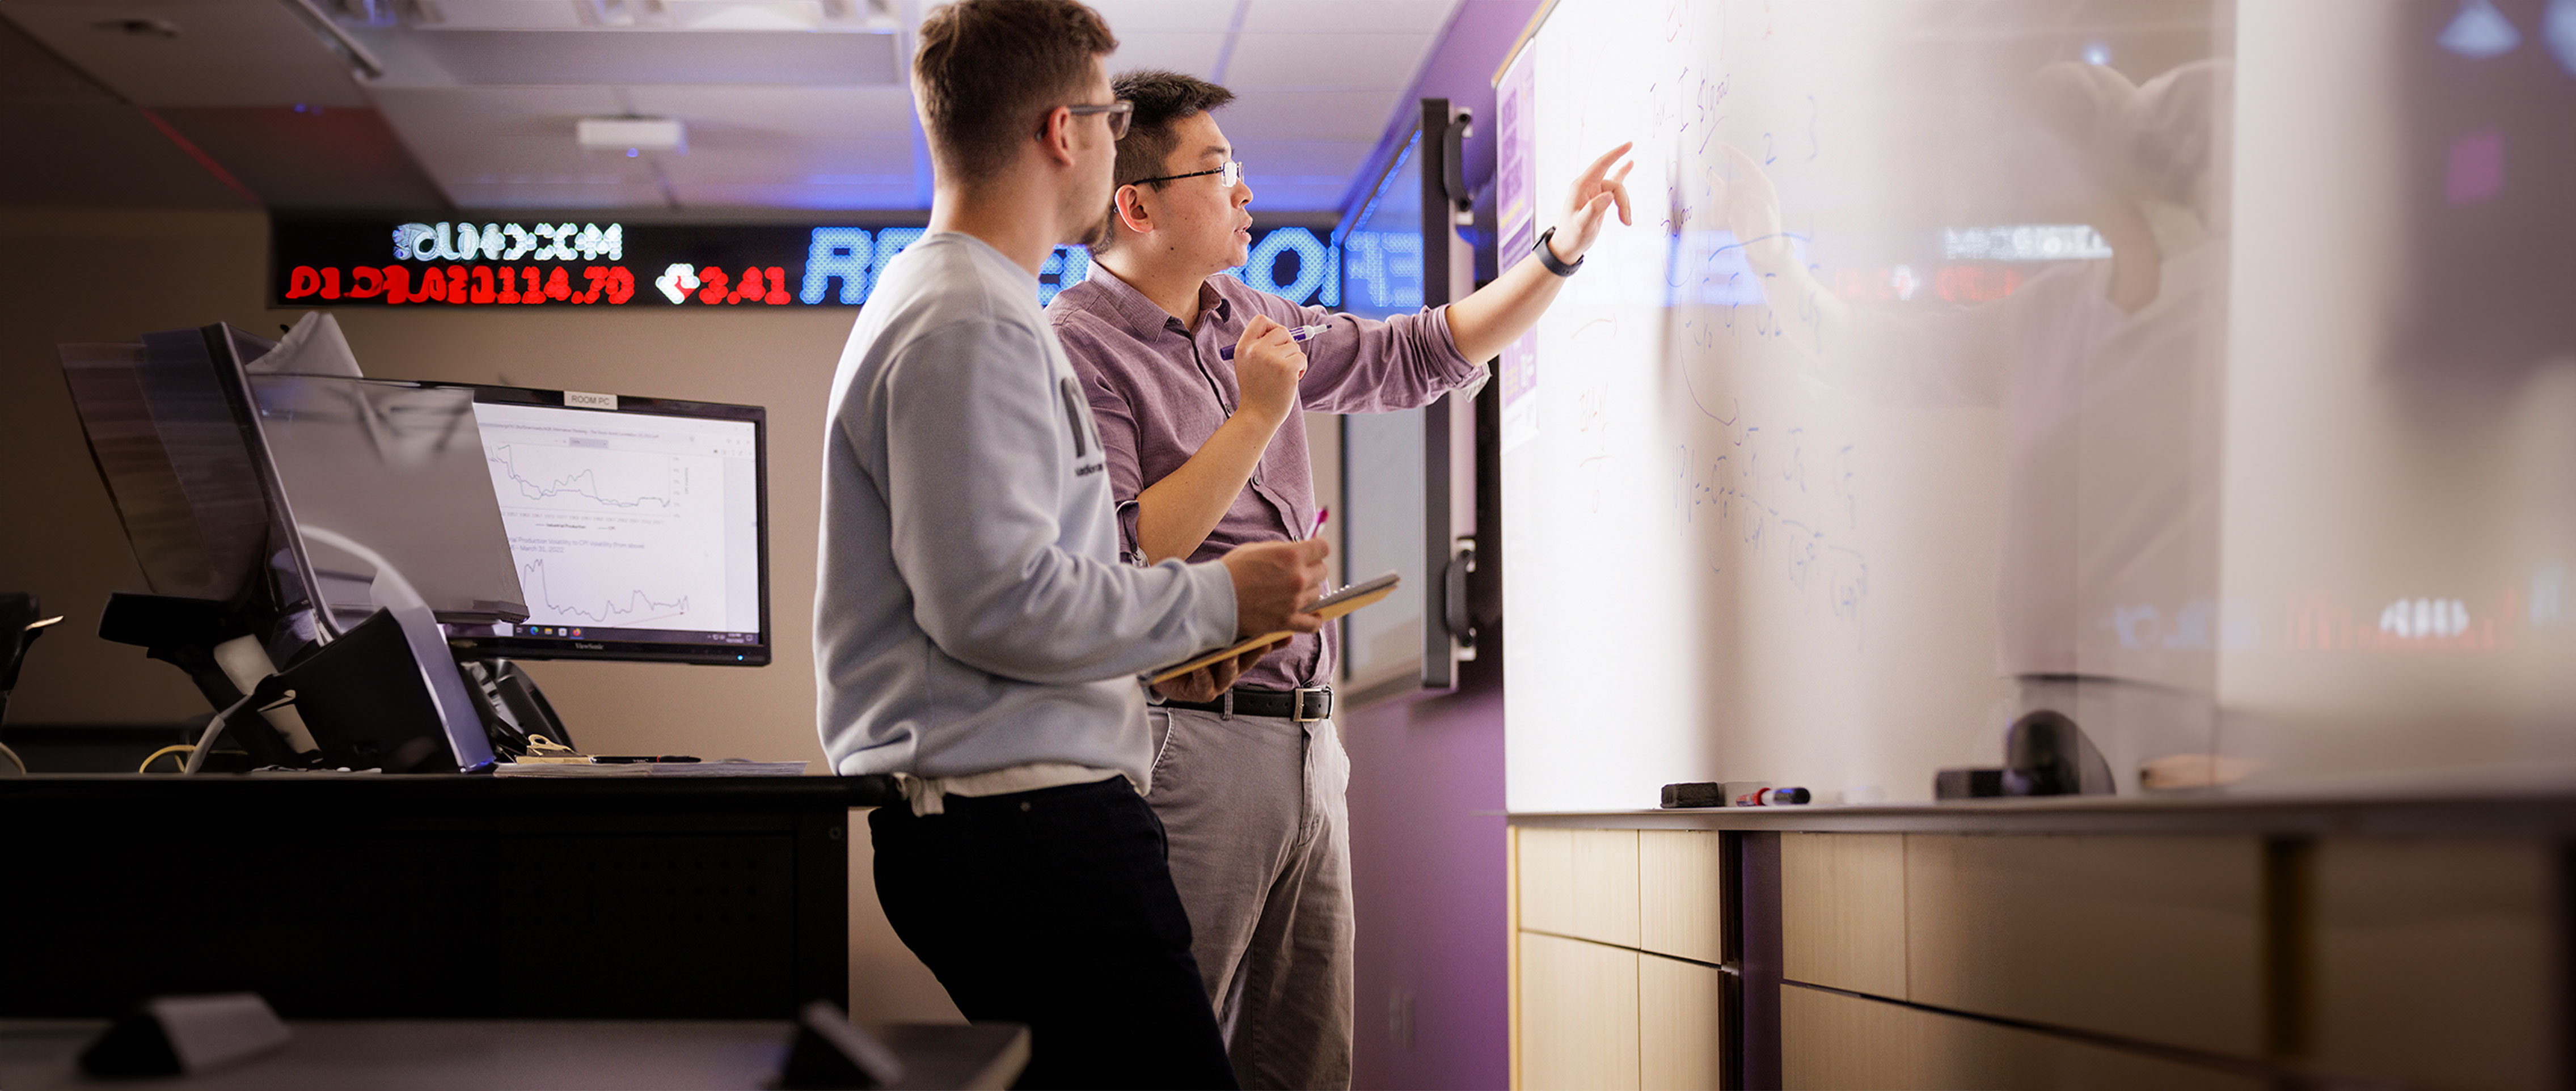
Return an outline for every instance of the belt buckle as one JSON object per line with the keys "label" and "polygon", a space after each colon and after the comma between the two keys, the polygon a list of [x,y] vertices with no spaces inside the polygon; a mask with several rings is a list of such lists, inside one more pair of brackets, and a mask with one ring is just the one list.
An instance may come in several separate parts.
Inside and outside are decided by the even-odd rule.
{"label": "belt buckle", "polygon": [[[1304,723],[1329,719],[1332,713],[1332,691],[1329,686],[1319,687],[1300,687],[1293,690],[1292,718],[1295,722]],[[1308,715],[1309,695],[1319,695],[1318,710]]]}

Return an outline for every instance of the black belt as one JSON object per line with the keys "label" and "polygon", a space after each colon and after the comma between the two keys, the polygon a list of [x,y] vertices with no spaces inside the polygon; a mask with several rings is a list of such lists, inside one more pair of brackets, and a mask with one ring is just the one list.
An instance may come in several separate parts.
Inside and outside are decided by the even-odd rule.
{"label": "black belt", "polygon": [[1237,715],[1287,718],[1300,722],[1323,720],[1332,716],[1333,693],[1330,687],[1313,687],[1284,691],[1238,685],[1220,695],[1217,700],[1205,702],[1166,700],[1161,707],[1213,712],[1229,716]]}

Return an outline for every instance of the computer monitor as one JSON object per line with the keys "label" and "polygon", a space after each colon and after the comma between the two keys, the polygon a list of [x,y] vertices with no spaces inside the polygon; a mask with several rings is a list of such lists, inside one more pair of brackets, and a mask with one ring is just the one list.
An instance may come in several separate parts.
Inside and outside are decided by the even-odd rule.
{"label": "computer monitor", "polygon": [[528,615],[524,621],[450,630],[459,652],[512,658],[664,661],[753,666],[771,661],[764,409],[759,407],[496,386],[472,386],[474,414]]}

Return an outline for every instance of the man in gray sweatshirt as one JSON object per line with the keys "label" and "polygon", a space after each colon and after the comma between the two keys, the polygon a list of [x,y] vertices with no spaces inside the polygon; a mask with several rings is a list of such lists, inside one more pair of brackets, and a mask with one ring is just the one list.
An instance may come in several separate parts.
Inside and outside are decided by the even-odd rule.
{"label": "man in gray sweatshirt", "polygon": [[1161,826],[1141,798],[1151,759],[1140,674],[1249,634],[1317,630],[1320,620],[1300,611],[1323,577],[1322,542],[1260,542],[1200,564],[1122,565],[1102,444],[1074,371],[1038,305],[1036,272],[1056,244],[1083,240],[1100,224],[1127,105],[1113,100],[1101,59],[1117,45],[1094,11],[1070,0],[968,0],[937,9],[922,25],[912,78],[934,162],[935,196],[928,232],[884,268],[838,365],[830,399],[816,629],[820,736],[837,773],[898,773],[908,802],[871,815],[878,895],[896,931],[935,973],[967,1017],[1030,1023],[1034,1050],[1021,1086],[1232,1086],[1234,1081],[1192,953],[1188,921],[1170,880]]}

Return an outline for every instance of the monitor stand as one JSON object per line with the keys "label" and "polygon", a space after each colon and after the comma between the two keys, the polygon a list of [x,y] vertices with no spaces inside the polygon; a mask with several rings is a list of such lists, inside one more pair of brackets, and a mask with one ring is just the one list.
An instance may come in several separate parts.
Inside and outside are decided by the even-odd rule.
{"label": "monitor stand", "polygon": [[533,679],[518,662],[502,658],[458,660],[458,665],[497,755],[525,756],[531,736],[541,736],[558,745],[573,746],[567,730]]}

